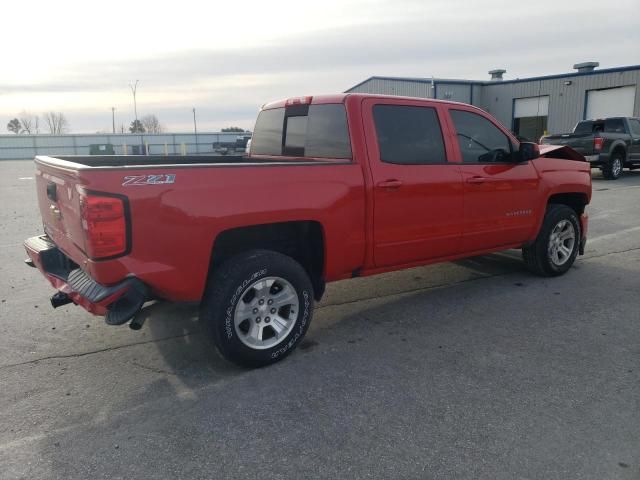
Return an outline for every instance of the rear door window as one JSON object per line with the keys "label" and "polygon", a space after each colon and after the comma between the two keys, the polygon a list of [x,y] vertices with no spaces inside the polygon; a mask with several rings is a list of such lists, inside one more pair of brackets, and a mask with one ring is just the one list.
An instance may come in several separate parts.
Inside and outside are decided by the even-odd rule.
{"label": "rear door window", "polygon": [[319,105],[295,105],[290,108],[280,108],[264,110],[259,114],[252,140],[251,153],[258,155],[293,156],[323,158],[351,159],[352,156],[345,108],[343,104],[321,104]]}
{"label": "rear door window", "polygon": [[447,161],[441,128],[435,108],[428,107],[394,105],[374,105],[373,112],[381,161],[387,163],[412,165],[445,163]]}
{"label": "rear door window", "polygon": [[610,119],[605,119],[604,128],[605,133],[625,133],[625,126],[622,118],[612,118]]}

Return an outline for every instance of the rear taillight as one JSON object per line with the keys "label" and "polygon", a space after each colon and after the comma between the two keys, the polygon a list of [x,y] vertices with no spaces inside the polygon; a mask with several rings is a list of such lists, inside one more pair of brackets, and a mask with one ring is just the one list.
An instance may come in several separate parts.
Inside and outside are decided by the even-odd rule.
{"label": "rear taillight", "polygon": [[87,194],[81,196],[81,218],[82,226],[85,236],[85,252],[91,259],[97,259],[117,256],[125,253],[127,249],[127,229],[126,208],[123,200],[119,198]]}
{"label": "rear taillight", "polygon": [[602,137],[594,137],[594,150],[597,151],[601,151],[603,146],[604,140]]}

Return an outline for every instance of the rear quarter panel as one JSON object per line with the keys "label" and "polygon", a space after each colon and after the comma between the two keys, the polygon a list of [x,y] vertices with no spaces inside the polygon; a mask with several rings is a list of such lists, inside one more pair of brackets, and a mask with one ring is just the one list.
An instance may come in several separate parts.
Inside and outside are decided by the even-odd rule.
{"label": "rear quarter panel", "polygon": [[[219,233],[232,228],[269,223],[303,220],[319,222],[323,227],[325,246],[325,276],[328,280],[346,277],[363,262],[365,247],[365,197],[361,165],[319,162],[318,165],[208,166],[163,167],[139,169],[102,170],[88,169],[79,172],[80,182],[90,190],[122,194],[128,198],[131,212],[131,252],[127,256],[107,261],[84,260],[84,268],[100,283],[115,283],[131,273],[148,284],[159,297],[176,301],[196,301],[201,299],[207,276],[214,242]],[[175,174],[175,184],[122,186],[125,175]]]}

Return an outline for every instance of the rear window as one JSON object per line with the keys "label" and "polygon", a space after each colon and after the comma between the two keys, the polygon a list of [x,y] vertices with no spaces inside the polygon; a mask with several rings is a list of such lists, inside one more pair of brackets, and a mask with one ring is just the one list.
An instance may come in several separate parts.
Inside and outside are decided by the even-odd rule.
{"label": "rear window", "polygon": [[284,116],[284,108],[280,109],[265,110],[261,111],[257,119],[251,145],[251,152],[264,155],[282,155],[282,136]]}
{"label": "rear window", "polygon": [[285,155],[324,158],[336,158],[351,159],[352,155],[347,125],[346,112],[343,104],[323,104],[321,105],[296,105],[290,108],[279,108],[261,111],[258,117],[252,139],[251,154],[278,156]]}
{"label": "rear window", "polygon": [[574,134],[589,134],[593,132],[594,132],[594,123],[596,122],[590,121],[582,121],[584,122],[579,122],[574,129]]}

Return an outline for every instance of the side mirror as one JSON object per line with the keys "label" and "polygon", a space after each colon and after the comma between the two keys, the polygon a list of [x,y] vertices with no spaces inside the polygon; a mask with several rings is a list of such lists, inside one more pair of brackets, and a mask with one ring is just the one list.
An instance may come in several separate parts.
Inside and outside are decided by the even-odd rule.
{"label": "side mirror", "polygon": [[521,142],[519,147],[518,156],[518,161],[524,162],[538,158],[540,156],[540,152],[538,144],[530,142]]}

